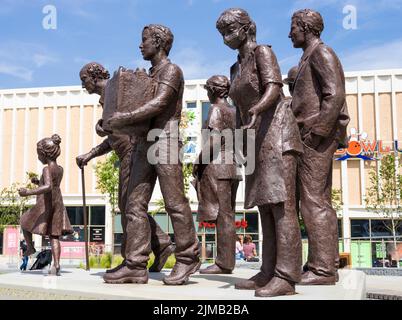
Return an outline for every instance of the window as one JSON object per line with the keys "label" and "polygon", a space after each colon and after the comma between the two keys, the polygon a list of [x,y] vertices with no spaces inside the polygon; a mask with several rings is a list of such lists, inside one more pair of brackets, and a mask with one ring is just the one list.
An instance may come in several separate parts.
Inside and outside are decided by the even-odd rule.
{"label": "window", "polygon": [[338,219],[338,238],[343,238],[343,228],[342,219]]}
{"label": "window", "polygon": [[103,206],[94,206],[90,207],[90,224],[92,225],[96,225],[100,226],[101,225],[105,225],[105,207]]}
{"label": "window", "polygon": [[0,255],[4,254],[3,253],[3,234],[4,233],[0,232]]}
{"label": "window", "polygon": [[245,219],[247,223],[246,233],[254,233],[258,234],[258,213],[246,213],[245,215]]}
{"label": "window", "polygon": [[[84,224],[83,213],[83,208],[81,207],[66,207],[67,212],[71,225],[82,225]],[[88,206],[87,209],[88,210],[89,210]]]}
{"label": "window", "polygon": [[154,215],[154,219],[156,222],[164,232],[168,232],[168,215],[165,213],[156,213],[158,214]]}
{"label": "window", "polygon": [[369,237],[370,235],[369,224],[369,220],[364,220],[352,219],[351,222],[351,237],[354,238],[358,238]]}
{"label": "window", "polygon": [[202,102],[202,126],[204,126],[208,118],[208,116],[209,110],[211,105],[210,102]]}
{"label": "window", "polygon": [[186,105],[188,109],[195,109],[197,107],[196,102],[187,102]]}
{"label": "window", "polygon": [[392,231],[391,233],[392,227],[391,220],[382,220],[372,219],[371,222],[371,237],[376,237],[374,238],[383,237],[388,237],[392,236]]}

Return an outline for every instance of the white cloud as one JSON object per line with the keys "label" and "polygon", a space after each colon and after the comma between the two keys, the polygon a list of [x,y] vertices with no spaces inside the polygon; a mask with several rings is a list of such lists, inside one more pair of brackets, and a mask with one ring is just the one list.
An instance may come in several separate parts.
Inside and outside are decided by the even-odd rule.
{"label": "white cloud", "polygon": [[220,74],[228,76],[231,65],[236,61],[222,60],[209,60],[203,55],[201,51],[194,47],[185,47],[180,49],[172,55],[172,61],[181,67],[183,71],[186,80],[195,79],[204,79],[208,78],[213,75]]}
{"label": "white cloud", "polygon": [[33,77],[33,70],[27,69],[27,68],[15,65],[0,63],[0,74],[3,74],[15,77],[21,79],[25,81],[32,81]]}
{"label": "white cloud", "polygon": [[349,52],[345,52],[340,55],[341,61],[346,71],[357,70],[384,69],[391,68],[398,68],[402,67],[402,61],[399,54],[402,52],[402,38],[394,41],[386,43],[367,46],[357,48]]}
{"label": "white cloud", "polygon": [[51,54],[43,47],[36,44],[17,41],[11,41],[0,44],[0,57],[1,65],[0,73],[18,78],[27,81],[32,81],[33,79],[34,71],[51,63],[58,62],[58,58]]}
{"label": "white cloud", "polygon": [[32,56],[32,59],[35,64],[37,67],[41,67],[49,63],[53,63],[58,61],[56,58],[50,55],[38,53]]}

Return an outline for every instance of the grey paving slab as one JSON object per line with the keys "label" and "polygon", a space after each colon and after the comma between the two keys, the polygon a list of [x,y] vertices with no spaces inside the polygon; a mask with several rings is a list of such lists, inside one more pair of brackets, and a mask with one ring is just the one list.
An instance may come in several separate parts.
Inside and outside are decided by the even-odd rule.
{"label": "grey paving slab", "polygon": [[[234,283],[241,279],[248,278],[255,274],[257,270],[243,269],[236,269],[232,275],[204,275],[196,274],[191,277],[189,283],[184,286],[165,286],[161,280],[169,271],[165,270],[161,273],[150,275],[149,283],[145,285],[133,284],[114,285],[103,283],[102,276],[105,270],[92,270],[88,272],[81,269],[64,269],[61,277],[50,276],[40,271],[30,271],[23,273],[15,272],[0,275],[0,298],[6,296],[7,290],[16,290],[16,296],[25,292],[36,292],[38,299],[58,299],[63,296],[67,299],[119,299],[188,300],[250,300],[267,298],[256,298],[253,291],[235,290]],[[340,270],[340,280],[336,286],[296,286],[298,294],[293,296],[279,297],[270,299],[303,300],[335,300],[364,299],[366,295],[366,277],[363,272],[350,270]]]}

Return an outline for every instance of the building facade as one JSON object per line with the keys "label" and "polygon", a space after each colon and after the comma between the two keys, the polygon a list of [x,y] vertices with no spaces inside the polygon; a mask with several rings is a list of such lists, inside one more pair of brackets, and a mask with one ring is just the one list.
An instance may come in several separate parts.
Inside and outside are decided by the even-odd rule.
{"label": "building facade", "polygon": [[[381,260],[385,264],[390,232],[384,225],[384,218],[365,209],[364,202],[366,189],[369,183],[369,171],[378,167],[375,158],[399,148],[397,141],[402,141],[402,69],[346,73],[347,101],[351,119],[349,130],[352,134],[352,138],[363,145],[373,157],[363,158],[352,152],[340,149],[333,161],[333,188],[339,190],[343,205],[339,212],[340,242],[340,251],[351,253],[353,266],[368,267],[373,266]],[[103,140],[95,134],[95,124],[102,114],[102,109],[98,102],[99,97],[87,94],[80,86],[40,88],[0,90],[0,189],[26,180],[26,171],[41,173],[42,165],[37,159],[36,144],[41,138],[57,133],[62,137],[62,153],[58,162],[64,169],[64,178],[61,186],[65,202],[71,222],[76,231],[74,236],[64,239],[71,255],[83,238],[83,226],[81,172],[75,163],[75,156],[87,152]],[[119,215],[112,217],[108,199],[97,190],[94,167],[98,161],[103,161],[104,157],[92,160],[85,170],[85,186],[87,197],[86,202],[89,208],[89,222],[90,240],[99,250],[108,251],[114,246],[118,252],[122,232]],[[206,92],[203,87],[205,80],[186,80],[183,102],[183,111],[192,113],[194,119],[186,131],[187,142],[185,161],[192,161],[200,150],[201,128],[208,114],[209,104]],[[259,219],[257,210],[244,210],[244,182],[239,185],[236,203],[236,226],[238,233],[251,234],[258,248],[262,239]],[[206,242],[206,255],[211,258],[214,254],[215,230],[213,225],[196,223],[197,198],[194,189],[190,187],[189,196],[194,214],[194,221],[201,241]],[[164,230],[172,234],[172,226],[166,214],[160,211],[155,217]],[[157,184],[151,201],[150,212],[158,209],[158,199],[162,198]],[[46,240],[36,237],[36,246],[46,245]],[[402,225],[398,231],[402,236]]]}

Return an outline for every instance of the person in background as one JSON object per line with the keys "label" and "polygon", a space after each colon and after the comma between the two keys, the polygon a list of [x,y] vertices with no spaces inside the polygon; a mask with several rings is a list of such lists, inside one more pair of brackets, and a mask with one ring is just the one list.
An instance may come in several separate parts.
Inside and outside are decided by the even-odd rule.
{"label": "person in background", "polygon": [[244,253],[244,257],[246,261],[256,261],[255,257],[257,256],[256,247],[254,243],[252,242],[252,238],[250,235],[246,235],[244,239],[243,249]]}
{"label": "person in background", "polygon": [[236,251],[236,260],[239,260],[244,259],[243,242],[243,235],[239,235],[237,237],[235,253]]}
{"label": "person in background", "polygon": [[20,256],[22,259],[22,263],[20,267],[21,272],[22,271],[26,271],[27,269],[27,268],[29,257],[25,255],[25,254],[27,250],[27,245],[25,240],[21,240],[23,241],[20,241]]}

